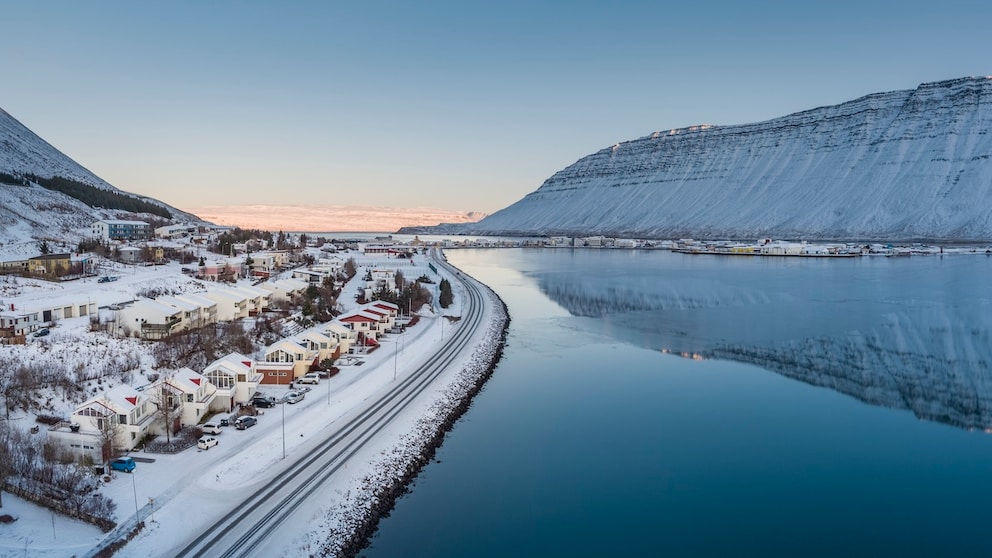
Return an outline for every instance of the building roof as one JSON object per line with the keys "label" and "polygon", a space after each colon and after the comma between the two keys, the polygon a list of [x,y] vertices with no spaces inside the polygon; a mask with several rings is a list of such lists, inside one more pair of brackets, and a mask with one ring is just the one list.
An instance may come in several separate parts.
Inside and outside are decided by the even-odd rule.
{"label": "building roof", "polygon": [[307,349],[295,342],[288,339],[283,339],[269,346],[265,351],[266,355],[279,351],[288,352],[290,353],[306,355]]}
{"label": "building roof", "polygon": [[349,323],[354,322],[377,322],[380,320],[380,316],[376,314],[372,314],[363,310],[357,310],[337,317],[337,321]]}
{"label": "building roof", "polygon": [[151,299],[138,299],[130,306],[124,309],[125,313],[129,309],[154,312],[161,314],[164,316],[172,316],[177,314],[181,311],[176,308],[156,301]]}
{"label": "building roof", "polygon": [[211,363],[204,369],[204,373],[218,369],[233,374],[241,373],[250,374],[254,363],[253,359],[239,353],[231,353],[218,359]]}
{"label": "building roof", "polygon": [[174,298],[193,303],[198,305],[203,308],[209,308],[216,307],[216,302],[206,297],[193,293],[183,293],[185,294],[175,295]]}
{"label": "building roof", "polygon": [[170,378],[165,381],[186,393],[194,393],[204,385],[209,383],[206,377],[188,368],[181,368]]}
{"label": "building roof", "polygon": [[150,226],[147,222],[139,221],[117,220],[100,220],[95,223],[105,223],[109,225],[137,225]]}
{"label": "building roof", "polygon": [[190,301],[171,296],[162,296],[155,299],[159,303],[174,307],[184,311],[196,311],[202,308],[200,305]]}

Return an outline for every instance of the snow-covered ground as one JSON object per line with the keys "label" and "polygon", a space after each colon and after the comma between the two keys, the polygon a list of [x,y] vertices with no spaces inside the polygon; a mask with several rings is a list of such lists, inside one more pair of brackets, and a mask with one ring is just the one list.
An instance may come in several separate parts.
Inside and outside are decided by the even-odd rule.
{"label": "snow-covered ground", "polygon": [[[303,454],[321,432],[334,428],[344,414],[420,365],[460,323],[440,316],[461,316],[461,284],[452,280],[456,302],[439,314],[425,308],[418,324],[382,340],[380,349],[360,357],[362,365],[342,365],[340,373],[315,385],[301,403],[266,409],[257,426],[241,432],[230,427],[217,437],[221,443],[205,452],[193,448],[174,455],[136,453],[132,456],[152,460],[139,462],[134,474],[116,473],[100,489],[117,503],[118,524],[126,521],[137,512],[147,527],[115,556],[157,556],[175,549],[202,526],[210,524],[244,496],[294,464],[294,456]],[[442,415],[469,378],[477,376],[496,349],[504,310],[492,293],[486,311],[489,327],[480,329],[474,340],[475,351],[466,354],[435,383],[433,390],[405,411],[335,478],[326,498],[296,512],[298,520],[282,526],[267,548],[270,555],[303,555],[334,546],[333,536],[341,537],[349,519],[368,510],[376,479],[394,469],[413,451],[428,424]],[[0,556],[57,557],[86,555],[105,535],[93,526],[63,518],[4,493],[2,511],[18,518],[15,523],[0,526]],[[138,268],[108,289],[106,284],[57,285],[64,289],[85,289],[108,304],[153,284],[181,290],[194,289],[194,283],[167,266],[160,268]],[[399,268],[410,281],[428,272],[426,259],[417,255],[415,266],[403,260],[355,256],[361,277],[366,266]],[[51,343],[59,342],[59,334],[71,339],[86,332],[86,318],[62,321],[51,337]],[[355,306],[353,282],[345,288],[340,300],[346,310]],[[41,296],[42,286],[24,286],[18,297]],[[95,358],[79,340],[75,359]],[[279,397],[288,389],[264,385],[262,391]],[[25,351],[49,341],[32,340]],[[147,350],[147,345],[130,342]]]}

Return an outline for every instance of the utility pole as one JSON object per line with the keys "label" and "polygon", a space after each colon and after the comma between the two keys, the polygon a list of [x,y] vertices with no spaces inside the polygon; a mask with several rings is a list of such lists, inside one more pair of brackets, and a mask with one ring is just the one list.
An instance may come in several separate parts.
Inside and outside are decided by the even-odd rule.
{"label": "utility pole", "polygon": [[132,482],[134,497],[134,501],[136,509],[136,525],[140,525],[141,521],[140,520],[140,510],[138,506],[138,502],[136,490],[136,486],[135,473],[133,469],[130,474],[132,477]]}

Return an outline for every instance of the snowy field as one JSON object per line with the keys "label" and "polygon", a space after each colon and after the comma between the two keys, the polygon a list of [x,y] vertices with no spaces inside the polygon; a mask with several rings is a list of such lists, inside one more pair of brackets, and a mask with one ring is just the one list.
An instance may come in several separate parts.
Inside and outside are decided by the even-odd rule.
{"label": "snowy field", "polygon": [[[227,428],[217,437],[220,443],[206,452],[192,448],[174,455],[132,453],[141,460],[133,474],[115,473],[100,489],[117,504],[117,523],[132,522],[135,515],[147,524],[144,530],[115,556],[168,556],[239,502],[247,494],[294,465],[294,456],[301,455],[322,435],[334,430],[342,417],[422,363],[460,325],[425,307],[418,323],[404,333],[386,336],[377,351],[359,356],[362,365],[341,365],[340,373],[313,386],[301,403],[266,409],[257,426],[243,431]],[[332,539],[346,535],[349,519],[368,510],[376,481],[386,479],[417,449],[417,441],[432,421],[437,421],[465,383],[489,363],[502,327],[503,307],[491,292],[486,310],[488,326],[479,330],[469,351],[435,383],[431,391],[403,413],[335,477],[325,499],[297,510],[293,519],[280,527],[278,538],[268,541],[264,554],[282,556],[326,553],[336,545]],[[0,556],[53,557],[85,556],[106,536],[95,527],[58,516],[4,492],[2,513],[18,518],[14,523],[0,526]],[[203,285],[182,275],[178,265],[135,269],[110,286],[93,282],[53,285],[20,280],[1,294],[4,302],[64,294],[69,290],[88,293],[101,305],[132,299],[138,290],[155,287],[193,293]],[[139,351],[142,368],[152,369],[148,344],[88,332],[86,317],[61,321],[48,339],[31,341],[19,350],[63,354],[83,362],[105,357],[110,345],[113,353]],[[414,266],[408,261],[343,254],[355,258],[359,274],[344,288],[340,302],[346,311],[358,306],[352,297],[366,266],[400,269],[409,281],[429,272],[426,258],[416,255]],[[452,280],[455,303],[442,313],[450,318],[460,316],[461,284]],[[289,389],[265,385],[259,391],[279,397]],[[32,416],[19,417],[25,428],[34,424]],[[74,405],[68,402],[59,412],[68,417]]]}

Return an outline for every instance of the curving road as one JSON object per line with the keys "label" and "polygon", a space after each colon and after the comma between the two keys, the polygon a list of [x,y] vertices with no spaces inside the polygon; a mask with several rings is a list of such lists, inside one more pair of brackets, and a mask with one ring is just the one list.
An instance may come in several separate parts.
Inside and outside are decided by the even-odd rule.
{"label": "curving road", "polygon": [[249,555],[292,514],[301,502],[320,494],[320,488],[358,451],[371,440],[428,387],[450,365],[462,356],[463,351],[472,349],[471,339],[484,322],[485,297],[478,284],[460,273],[435,253],[434,261],[445,269],[453,280],[459,281],[464,287],[465,294],[460,325],[435,354],[416,370],[383,392],[379,399],[367,401],[367,406],[328,435],[326,439],[298,459],[296,466],[275,478],[271,483],[248,496],[230,512],[208,527],[198,536],[174,555],[178,557],[236,557]]}

